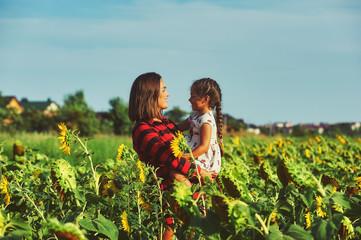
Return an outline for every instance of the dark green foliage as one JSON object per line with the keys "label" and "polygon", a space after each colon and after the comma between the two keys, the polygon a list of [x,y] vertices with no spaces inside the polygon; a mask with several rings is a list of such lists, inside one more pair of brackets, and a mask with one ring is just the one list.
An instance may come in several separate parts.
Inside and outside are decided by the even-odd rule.
{"label": "dark green foliage", "polygon": [[96,118],[95,113],[87,104],[84,97],[83,91],[79,90],[73,95],[71,94],[65,97],[64,101],[64,105],[61,109],[58,116],[60,122],[64,122],[72,129],[78,129],[83,136],[92,136],[98,132],[99,126],[99,120]]}
{"label": "dark green foliage", "polygon": [[111,99],[109,102],[112,107],[109,112],[111,121],[112,121],[113,125],[113,133],[117,135],[125,134],[129,134],[130,133],[132,128],[132,124],[128,116],[128,108],[127,104],[123,103],[123,101],[118,97]]}
{"label": "dark green foliage", "polygon": [[185,111],[184,111],[177,106],[176,106],[171,110],[167,111],[164,115],[166,117],[173,121],[173,122],[178,123],[179,123],[184,120],[185,116],[189,113]]}

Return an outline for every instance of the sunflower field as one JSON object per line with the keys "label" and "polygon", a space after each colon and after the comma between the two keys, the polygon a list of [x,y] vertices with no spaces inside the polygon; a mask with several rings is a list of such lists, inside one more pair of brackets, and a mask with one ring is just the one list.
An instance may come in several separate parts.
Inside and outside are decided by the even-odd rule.
{"label": "sunflower field", "polygon": [[246,144],[237,137],[227,139],[224,143],[225,154],[222,160],[222,169],[215,181],[211,182],[208,178],[202,183],[197,183],[188,188],[182,183],[175,182],[171,192],[161,191],[160,186],[161,179],[157,178],[156,169],[140,162],[136,153],[130,148],[122,144],[115,150],[114,159],[107,159],[95,165],[92,158],[93,151],[88,148],[89,139],[79,137],[79,131],[69,129],[63,124],[59,124],[59,146],[65,156],[72,154],[79,156],[81,160],[75,164],[63,159],[49,158],[44,154],[15,142],[13,148],[13,156],[6,156],[0,144],[1,177],[0,190],[0,239],[160,239],[165,229],[166,217],[170,215],[174,222],[175,239],[315,239],[319,240],[338,239],[361,239],[361,138],[353,139],[337,135],[333,138],[314,136],[300,143],[291,138],[280,138],[270,143],[262,141],[252,144]]}

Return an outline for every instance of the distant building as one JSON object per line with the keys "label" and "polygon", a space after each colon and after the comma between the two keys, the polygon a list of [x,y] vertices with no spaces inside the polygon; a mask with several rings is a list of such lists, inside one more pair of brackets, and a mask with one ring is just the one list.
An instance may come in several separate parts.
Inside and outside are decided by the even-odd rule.
{"label": "distant building", "polygon": [[354,131],[359,130],[361,126],[360,122],[353,122],[355,123],[351,123],[351,130]]}
{"label": "distant building", "polygon": [[20,103],[24,109],[25,110],[39,110],[45,115],[52,116],[56,115],[60,108],[58,104],[53,101],[52,101],[49,97],[47,101],[28,101],[28,99],[24,98],[20,101]]}
{"label": "distant building", "polygon": [[24,110],[22,106],[19,102],[15,96],[4,96],[3,98],[5,102],[6,106],[6,108],[10,109],[10,108],[14,109],[14,110],[17,114],[21,114]]}
{"label": "distant building", "polygon": [[6,126],[11,125],[13,122],[11,115],[12,115],[12,112],[17,114],[21,114],[22,113],[24,109],[23,108],[15,96],[5,96],[1,98],[3,98],[6,108],[11,109],[10,114],[10,115],[3,119],[2,120],[2,121],[5,127]]}

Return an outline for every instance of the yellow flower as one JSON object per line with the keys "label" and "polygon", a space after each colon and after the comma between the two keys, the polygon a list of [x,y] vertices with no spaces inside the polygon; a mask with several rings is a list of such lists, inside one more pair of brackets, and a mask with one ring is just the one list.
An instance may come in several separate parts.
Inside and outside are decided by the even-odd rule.
{"label": "yellow flower", "polygon": [[144,172],[141,161],[139,160],[138,159],[137,166],[138,167],[140,171],[139,178],[144,184],[145,182],[145,177]]}
{"label": "yellow flower", "polygon": [[361,176],[357,177],[356,177],[355,181],[359,188],[361,189]]}
{"label": "yellow flower", "polygon": [[115,185],[114,180],[110,180],[112,181],[107,181],[103,186],[102,194],[106,196],[108,196],[109,200],[113,200],[111,199],[115,196],[113,195],[119,192],[119,190]]}
{"label": "yellow flower", "polygon": [[122,161],[122,158],[123,150],[125,146],[126,145],[122,144],[118,147],[118,151],[117,158],[119,161]]}
{"label": "yellow flower", "polygon": [[347,141],[343,138],[340,136],[336,134],[336,136],[340,142],[341,143],[345,145],[347,144]]}
{"label": "yellow flower", "polygon": [[271,142],[268,148],[267,146],[267,149],[266,149],[269,154],[271,154],[272,153],[273,145]]}
{"label": "yellow flower", "polygon": [[130,228],[129,225],[126,211],[123,211],[122,215],[121,213],[121,218],[122,226],[124,231],[129,233],[130,232]]}
{"label": "yellow flower", "polygon": [[239,146],[239,137],[237,135],[235,138],[235,145],[238,146]]}
{"label": "yellow flower", "polygon": [[277,149],[281,148],[283,145],[283,143],[282,138],[279,138],[277,144]]}
{"label": "yellow flower", "polygon": [[273,211],[275,212],[272,212],[270,218],[271,216],[271,221],[274,222],[276,222],[277,215],[277,211]]}
{"label": "yellow flower", "polygon": [[305,151],[306,157],[309,158],[311,157],[310,150],[307,148]]}
{"label": "yellow flower", "polygon": [[322,147],[320,146],[318,146],[318,150],[321,155],[322,153]]}
{"label": "yellow flower", "polygon": [[5,194],[5,196],[3,200],[4,200],[6,204],[9,204],[10,202],[10,195],[8,189],[8,183],[7,179],[3,174],[0,185],[0,189],[2,190],[0,193],[1,194]]}
{"label": "yellow flower", "polygon": [[354,157],[360,160],[361,160],[361,157],[359,155],[355,154]]}
{"label": "yellow flower", "polygon": [[37,169],[39,170],[35,170],[33,173],[34,177],[34,179],[38,179],[40,174],[41,173],[44,171]]}
{"label": "yellow flower", "polygon": [[305,215],[306,225],[306,229],[308,229],[311,225],[311,217],[310,212],[307,212]]}
{"label": "yellow flower", "polygon": [[183,156],[184,152],[188,149],[188,146],[187,141],[183,135],[180,131],[178,131],[176,132],[176,136],[171,142],[171,148],[174,155],[174,156],[179,158]]}
{"label": "yellow flower", "polygon": [[62,144],[60,148],[58,149],[63,149],[63,153],[65,154],[69,154],[70,156],[70,130],[68,130],[64,123],[60,123],[62,124],[58,124],[58,126],[59,130],[60,130],[58,139],[60,139]]}
{"label": "yellow flower", "polygon": [[315,136],[314,137],[314,138],[318,144],[319,142],[320,144],[321,140],[319,137]]}
{"label": "yellow flower", "polygon": [[139,204],[143,207],[146,212],[149,212],[150,210],[151,205],[147,202],[143,200],[143,197],[142,199],[140,192],[139,194]]}
{"label": "yellow flower", "polygon": [[326,211],[325,213],[322,209],[322,198],[321,196],[317,196],[316,199],[317,203],[317,207],[316,211],[318,215],[318,216],[322,217],[322,218],[326,216]]}
{"label": "yellow flower", "polygon": [[310,145],[312,146],[313,145],[312,140],[310,137],[309,140],[308,140]]}

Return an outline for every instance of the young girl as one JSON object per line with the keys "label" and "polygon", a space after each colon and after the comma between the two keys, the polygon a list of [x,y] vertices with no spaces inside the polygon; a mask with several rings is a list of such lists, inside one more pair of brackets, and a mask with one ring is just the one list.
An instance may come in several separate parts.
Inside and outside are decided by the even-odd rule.
{"label": "young girl", "polygon": [[[222,140],[223,142],[222,128],[223,120],[222,122],[221,101],[222,97],[220,88],[215,80],[208,78],[202,78],[194,82],[191,87],[191,96],[189,100],[195,113],[193,114],[184,121],[177,125],[178,129],[183,132],[189,129],[191,139],[188,140],[188,143],[191,148],[196,164],[206,171],[215,173],[212,180],[217,176],[221,168],[221,156],[223,155],[223,151]],[[173,176],[177,181],[185,183],[189,188],[192,184],[186,178],[186,176],[178,172],[173,172]],[[213,113],[213,108],[216,108],[217,120],[216,122]],[[217,139],[217,134],[220,140],[218,143]]]}

